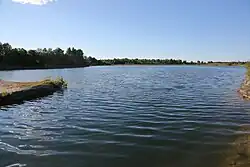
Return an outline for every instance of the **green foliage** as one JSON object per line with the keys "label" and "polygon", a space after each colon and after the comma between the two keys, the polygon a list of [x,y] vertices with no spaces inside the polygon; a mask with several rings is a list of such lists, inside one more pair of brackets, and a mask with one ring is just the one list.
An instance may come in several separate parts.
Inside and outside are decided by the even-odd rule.
{"label": "green foliage", "polygon": [[209,61],[208,60],[207,65],[218,66],[244,66],[246,62],[235,61],[227,62],[219,62],[221,61],[217,62]]}
{"label": "green foliage", "polygon": [[193,62],[188,62],[184,60],[185,61],[180,60],[170,59],[132,59],[124,58],[118,59],[114,58],[116,59],[109,59],[99,60],[98,64],[101,65],[165,65],[174,64],[178,65],[183,64],[197,64]]}
{"label": "green foliage", "polygon": [[206,62],[202,61],[190,61],[175,59],[132,59],[124,58],[118,59],[114,58],[116,59],[111,59],[97,60],[99,61],[98,64],[101,65],[183,65],[181,64],[188,65],[204,65],[223,66],[232,66],[243,65],[246,63],[244,62],[216,62],[210,61]]}
{"label": "green foliage", "polygon": [[4,97],[9,95],[10,94],[6,91],[2,91],[4,92],[1,92],[1,96]]}
{"label": "green foliage", "polygon": [[39,48],[36,50],[26,50],[22,48],[12,48],[10,44],[6,43],[2,44],[0,41],[0,68],[2,69],[15,68],[49,68],[72,67],[79,67],[93,65],[97,65],[97,61],[95,58],[91,57],[86,57],[81,49],[69,48],[68,48],[66,52],[60,48],[53,49],[49,48],[49,49],[45,48],[43,49]]}
{"label": "green foliage", "polygon": [[62,77],[58,77],[55,79],[46,79],[40,82],[41,85],[46,84],[52,84],[58,86],[62,86],[60,87],[66,88],[68,84],[67,85],[67,81],[65,81]]}
{"label": "green foliage", "polygon": [[58,77],[54,80],[50,80],[56,85],[63,85],[61,86],[66,88],[68,84],[66,80],[65,81],[62,77]]}
{"label": "green foliage", "polygon": [[40,81],[34,82],[18,82],[12,83],[16,86],[14,87],[20,89],[30,88],[38,86],[49,85],[53,85],[57,87],[67,88],[65,87],[67,87],[67,83],[62,77],[58,77],[55,79],[51,79],[53,78],[49,77],[45,79]]}
{"label": "green foliage", "polygon": [[211,61],[207,62],[199,61],[190,61],[175,59],[130,59],[126,58],[98,60],[93,57],[86,57],[81,49],[77,49],[73,47],[71,49],[70,47],[65,51],[60,48],[53,49],[49,48],[39,48],[35,50],[26,50],[22,48],[12,48],[10,44],[6,43],[2,44],[0,41],[0,69],[13,69],[20,68],[18,69],[31,68],[52,68],[75,67],[79,67],[97,65],[173,65],[171,64],[178,65],[184,64],[187,65],[202,65],[206,64],[216,66],[225,66],[244,65],[246,62],[215,62]]}
{"label": "green foliage", "polygon": [[12,94],[6,90],[8,89],[2,88],[1,89],[0,96],[3,97],[8,96],[10,94]]}

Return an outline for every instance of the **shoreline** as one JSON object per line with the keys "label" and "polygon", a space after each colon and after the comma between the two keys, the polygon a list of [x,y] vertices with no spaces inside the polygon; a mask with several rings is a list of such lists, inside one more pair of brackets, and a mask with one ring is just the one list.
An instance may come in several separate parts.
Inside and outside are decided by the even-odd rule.
{"label": "shoreline", "polygon": [[0,71],[7,71],[22,70],[44,70],[48,69],[46,70],[53,69],[67,69],[78,68],[82,68],[89,67],[89,65],[81,65],[77,66],[63,66],[47,67],[0,67]]}
{"label": "shoreline", "polygon": [[245,77],[245,78],[238,91],[243,98],[249,100],[250,100],[250,62],[247,66],[246,64],[247,71]]}
{"label": "shoreline", "polygon": [[246,77],[243,82],[241,86],[238,91],[243,98],[249,100],[250,100],[250,78],[248,77]]}
{"label": "shoreline", "polygon": [[0,67],[0,71],[6,71],[23,70],[42,70],[59,69],[68,69],[79,68],[92,67],[113,66],[191,66],[212,67],[244,67],[244,65],[222,65],[204,64],[113,64],[111,65],[88,65],[70,66],[66,66],[48,67]]}
{"label": "shoreline", "polygon": [[[250,136],[249,132],[250,130],[250,126],[248,125],[243,125],[239,130],[242,134],[239,136],[230,144],[231,146],[225,153],[223,157],[222,164],[219,166],[222,167],[249,167],[250,165]],[[241,86],[238,91],[239,93],[244,99],[249,100],[250,100],[250,64],[249,62],[246,66],[247,70],[243,83],[242,82]]]}

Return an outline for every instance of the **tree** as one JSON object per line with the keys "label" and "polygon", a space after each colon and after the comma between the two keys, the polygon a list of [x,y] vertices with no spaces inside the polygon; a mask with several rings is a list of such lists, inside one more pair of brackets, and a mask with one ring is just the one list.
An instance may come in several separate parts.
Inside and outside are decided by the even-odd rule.
{"label": "tree", "polygon": [[2,45],[1,43],[1,56],[0,61],[4,63],[5,62],[5,58],[9,55],[12,49],[11,45],[7,43],[3,43]]}
{"label": "tree", "polygon": [[66,55],[71,56],[72,52],[71,48],[69,47],[66,51]]}
{"label": "tree", "polygon": [[3,45],[0,41],[0,64],[3,60],[4,53],[3,46]]}
{"label": "tree", "polygon": [[60,48],[55,48],[57,49],[53,50],[55,56],[64,56],[64,50],[63,50]]}

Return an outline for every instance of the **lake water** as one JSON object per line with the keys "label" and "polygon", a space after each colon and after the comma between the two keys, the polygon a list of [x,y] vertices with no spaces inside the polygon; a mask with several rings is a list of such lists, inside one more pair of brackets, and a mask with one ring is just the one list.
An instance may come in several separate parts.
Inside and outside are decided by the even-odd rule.
{"label": "lake water", "polygon": [[53,95],[18,105],[8,106],[0,109],[0,166],[55,167],[160,167],[219,167],[225,156],[225,152],[237,137],[247,132],[240,131],[241,127],[250,125],[250,103],[241,99],[236,92],[244,77],[245,69],[240,67],[214,67],[180,66],[104,66],[102,67],[92,67],[77,69],[36,70],[18,71],[10,71],[0,72],[0,77],[7,80],[26,81],[34,81],[50,76],[63,76],[68,82],[68,89],[63,92],[58,92]]}

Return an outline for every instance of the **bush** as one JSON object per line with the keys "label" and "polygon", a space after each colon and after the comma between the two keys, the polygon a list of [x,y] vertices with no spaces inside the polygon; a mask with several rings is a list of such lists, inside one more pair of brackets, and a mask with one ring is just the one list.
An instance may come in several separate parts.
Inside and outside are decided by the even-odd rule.
{"label": "bush", "polygon": [[6,91],[2,91],[0,94],[0,97],[5,97],[11,94],[12,93],[10,93]]}
{"label": "bush", "polygon": [[59,86],[65,88],[67,87],[67,81],[66,81],[61,77],[57,77],[56,79],[52,79],[50,78],[40,81],[39,85],[48,84],[53,84],[55,86]]}

